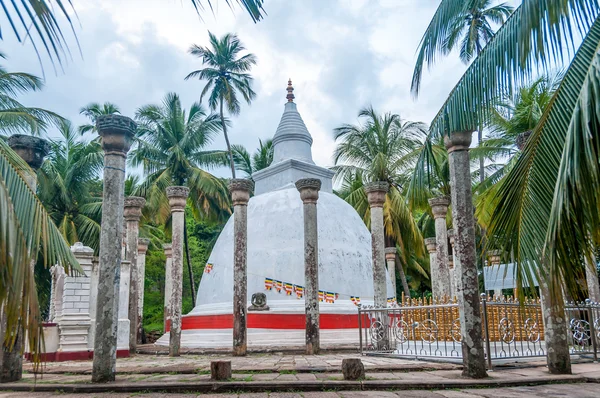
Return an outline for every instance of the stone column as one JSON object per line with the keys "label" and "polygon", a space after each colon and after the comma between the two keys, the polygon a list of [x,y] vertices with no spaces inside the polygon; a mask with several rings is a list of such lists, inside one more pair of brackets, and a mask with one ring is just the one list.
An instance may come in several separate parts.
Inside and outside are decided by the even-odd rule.
{"label": "stone column", "polygon": [[429,204],[432,210],[435,222],[436,238],[436,262],[431,266],[437,268],[436,274],[437,278],[432,280],[432,289],[434,297],[440,299],[450,295],[450,279],[448,267],[448,242],[446,222],[446,217],[450,203],[450,199],[446,196],[443,196],[435,198],[429,199]]}
{"label": "stone column", "polygon": [[[31,170],[24,170],[24,178],[26,183],[35,194],[37,187],[37,171],[41,166],[45,156],[49,153],[50,147],[47,141],[36,137],[25,135],[14,135],[8,138],[8,144],[29,166]],[[4,338],[7,332],[7,322],[4,310],[0,310],[0,345],[2,345],[2,349],[0,353],[0,383],[5,382],[19,381],[22,377],[22,357],[21,352],[23,345],[23,337],[21,333],[17,334],[14,344],[10,347],[4,344]],[[35,260],[33,260],[31,265],[32,271],[35,264]]]}
{"label": "stone column", "polygon": [[125,198],[124,211],[124,215],[126,222],[126,260],[130,262],[131,266],[130,279],[129,306],[128,314],[130,323],[129,346],[130,352],[135,353],[137,344],[138,325],[139,287],[138,241],[139,235],[139,224],[142,214],[142,210],[146,202],[143,197],[137,197],[131,196]]}
{"label": "stone column", "polygon": [[129,301],[131,285],[130,277],[131,275],[131,262],[124,260],[121,262],[119,296],[118,319],[117,350],[129,352],[130,334],[129,305]]}
{"label": "stone column", "polygon": [[429,254],[430,266],[430,278],[432,290],[433,293],[434,280],[439,279],[438,273],[438,269],[435,264],[437,258],[436,254],[437,246],[435,237],[431,237],[423,239]]}
{"label": "stone column", "polygon": [[393,289],[394,295],[393,293],[394,298],[397,295],[396,278],[395,255],[396,257],[396,247],[386,247],[384,251],[385,253],[385,258],[389,275],[392,283]]}
{"label": "stone column", "polygon": [[295,185],[299,192],[303,203],[304,237],[305,288],[304,294],[305,300],[305,329],[306,351],[307,355],[317,355],[320,351],[320,322],[319,299],[319,288],[318,275],[319,271],[318,262],[318,235],[317,212],[317,203],[321,186],[321,180],[313,178],[305,178],[297,181]]}
{"label": "stone column", "polygon": [[138,298],[138,308],[137,313],[138,315],[136,324],[137,330],[136,335],[137,344],[142,344],[143,328],[143,307],[144,301],[145,279],[145,262],[146,254],[150,241],[148,238],[138,238],[138,249],[137,266],[138,276],[137,274],[138,282],[137,286]]}
{"label": "stone column", "polygon": [[246,317],[247,307],[247,206],[249,198],[254,186],[252,180],[240,179],[232,179],[229,184],[229,190],[231,195],[234,208],[234,242],[233,287],[233,352],[234,356],[245,356],[247,351],[247,321]]}
{"label": "stone column", "polygon": [[595,256],[592,256],[592,263],[586,258],[585,262],[586,274],[586,279],[588,291],[588,297],[591,301],[596,303],[600,302],[600,288],[597,269],[596,260]]}
{"label": "stone column", "polygon": [[90,304],[89,308],[90,314],[90,325],[88,337],[88,349],[93,351],[94,347],[95,335],[96,309],[97,311],[97,296],[99,279],[99,258],[94,256],[92,259],[92,266],[90,278]]}
{"label": "stone column", "polygon": [[182,186],[171,186],[166,189],[171,210],[172,220],[172,268],[171,272],[172,282],[172,286],[170,308],[170,335],[169,356],[180,356],[182,304],[183,274],[183,251],[185,220],[185,209],[187,198],[189,194],[189,188]]}
{"label": "stone column", "polygon": [[452,214],[455,237],[455,256],[460,266],[461,285],[458,296],[462,339],[463,367],[463,375],[472,378],[482,378],[487,376],[483,346],[482,331],[482,325],[475,245],[475,231],[471,185],[469,148],[472,137],[472,131],[464,131],[462,132],[453,132],[445,138],[445,145],[448,150],[450,174]]}
{"label": "stone column", "polygon": [[372,255],[373,270],[374,292],[374,305],[377,307],[387,307],[387,302],[385,256],[384,250],[385,242],[383,211],[383,207],[389,187],[389,183],[382,181],[366,183],[364,187],[370,207],[371,215]]}
{"label": "stone column", "polygon": [[171,318],[170,314],[171,310],[170,306],[172,289],[173,285],[172,276],[172,243],[163,244],[163,248],[166,259],[165,264],[165,276],[164,299],[164,310],[163,314],[164,318],[164,332],[166,333],[168,324]]}
{"label": "stone column", "polygon": [[126,156],[132,142],[137,125],[129,118],[119,115],[104,115],[98,117],[96,123],[99,134],[102,138],[102,146],[105,153],[104,157],[103,186],[103,208],[101,226],[97,305],[92,378],[92,382],[106,382],[115,381],[120,277],[123,219],[124,191],[124,182],[126,162]]}

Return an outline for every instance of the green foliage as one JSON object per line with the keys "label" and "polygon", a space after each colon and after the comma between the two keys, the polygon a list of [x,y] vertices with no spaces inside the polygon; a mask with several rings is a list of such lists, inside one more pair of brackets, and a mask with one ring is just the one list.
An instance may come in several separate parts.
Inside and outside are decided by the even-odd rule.
{"label": "green foliage", "polygon": [[251,157],[249,153],[243,145],[232,145],[233,158],[236,169],[245,173],[246,177],[250,177],[253,173],[269,167],[273,160],[274,149],[272,139],[269,139],[264,142],[259,139],[259,146]]}

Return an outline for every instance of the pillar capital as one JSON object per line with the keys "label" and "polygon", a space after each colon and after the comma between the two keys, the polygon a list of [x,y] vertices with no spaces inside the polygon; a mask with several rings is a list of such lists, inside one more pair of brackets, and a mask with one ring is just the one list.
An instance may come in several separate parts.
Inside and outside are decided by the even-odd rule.
{"label": "pillar capital", "polygon": [[300,193],[301,198],[304,204],[317,203],[319,196],[319,191],[321,187],[321,180],[314,178],[304,178],[296,181],[295,185],[297,189]]}
{"label": "pillar capital", "polygon": [[364,189],[367,195],[368,202],[371,207],[383,207],[385,200],[386,195],[389,190],[389,184],[384,181],[376,181],[364,184]]}
{"label": "pillar capital", "polygon": [[183,212],[185,208],[188,195],[189,195],[189,188],[182,186],[170,186],[166,188],[166,194],[169,200],[169,204],[171,208],[171,212]]}
{"label": "pillar capital", "polygon": [[129,196],[124,198],[124,214],[125,220],[130,221],[139,221],[141,217],[142,213],[142,209],[147,201],[143,197]]}
{"label": "pillar capital", "polygon": [[428,200],[430,206],[435,219],[440,218],[446,218],[446,217],[450,203],[450,198],[447,196],[439,196],[441,197],[432,198]]}
{"label": "pillar capital", "polygon": [[164,253],[167,259],[172,257],[172,244],[170,243],[169,243],[161,245],[163,246]]}
{"label": "pillar capital", "polygon": [[396,251],[396,247],[386,247],[384,251],[386,260],[395,260]]}
{"label": "pillar capital", "polygon": [[50,145],[45,139],[27,135],[16,134],[9,137],[7,141],[8,144],[34,171],[40,168],[46,155],[50,152]]}
{"label": "pillar capital", "polygon": [[234,206],[241,205],[247,205],[249,200],[250,196],[254,189],[254,182],[249,179],[239,179],[231,179],[228,185],[228,188],[231,195],[233,204]]}
{"label": "pillar capital", "polygon": [[99,134],[102,138],[102,147],[106,154],[115,154],[125,156],[131,147],[137,126],[135,122],[128,117],[116,114],[112,114],[110,115],[101,115],[96,118],[96,126]]}
{"label": "pillar capital", "polygon": [[432,237],[424,239],[427,249],[430,254],[433,253],[435,253],[437,249],[436,246],[436,239],[435,237]]}
{"label": "pillar capital", "polygon": [[446,147],[448,153],[456,151],[464,151],[469,150],[470,145],[472,140],[473,131],[469,130],[461,131],[453,132],[449,134],[444,136],[444,143]]}
{"label": "pillar capital", "polygon": [[93,249],[87,246],[85,246],[80,242],[76,242],[72,247],[71,245],[71,250],[77,258],[78,257],[89,257],[89,258],[93,257],[94,251]]}
{"label": "pillar capital", "polygon": [[148,238],[138,238],[138,253],[143,255],[146,254],[150,241]]}

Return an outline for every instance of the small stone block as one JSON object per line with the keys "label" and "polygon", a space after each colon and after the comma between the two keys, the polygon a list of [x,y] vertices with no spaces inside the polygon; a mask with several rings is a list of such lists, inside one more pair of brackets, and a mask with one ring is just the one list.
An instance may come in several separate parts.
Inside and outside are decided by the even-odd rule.
{"label": "small stone block", "polygon": [[211,366],[211,380],[219,381],[223,381],[231,379],[232,375],[231,361],[211,361],[210,368]]}
{"label": "small stone block", "polygon": [[359,380],[365,378],[365,371],[364,366],[361,359],[355,358],[346,358],[348,359],[343,359],[342,364],[342,372],[345,380]]}

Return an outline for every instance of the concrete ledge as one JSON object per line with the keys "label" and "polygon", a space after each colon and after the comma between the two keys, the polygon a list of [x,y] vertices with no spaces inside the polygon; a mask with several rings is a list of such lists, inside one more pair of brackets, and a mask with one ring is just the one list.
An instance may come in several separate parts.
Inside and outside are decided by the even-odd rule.
{"label": "concrete ledge", "polygon": [[511,380],[495,380],[491,378],[479,380],[463,379],[438,382],[430,382],[394,380],[336,381],[275,381],[263,382],[259,381],[251,382],[236,381],[220,382],[142,383],[119,382],[103,384],[44,384],[10,383],[0,384],[0,391],[31,392],[98,393],[107,392],[124,393],[147,392],[181,393],[190,392],[198,393],[239,391],[244,392],[266,392],[346,390],[434,390],[464,388],[489,388],[527,386],[562,383],[584,383],[588,381],[587,377],[576,375],[562,376],[526,377]]}

